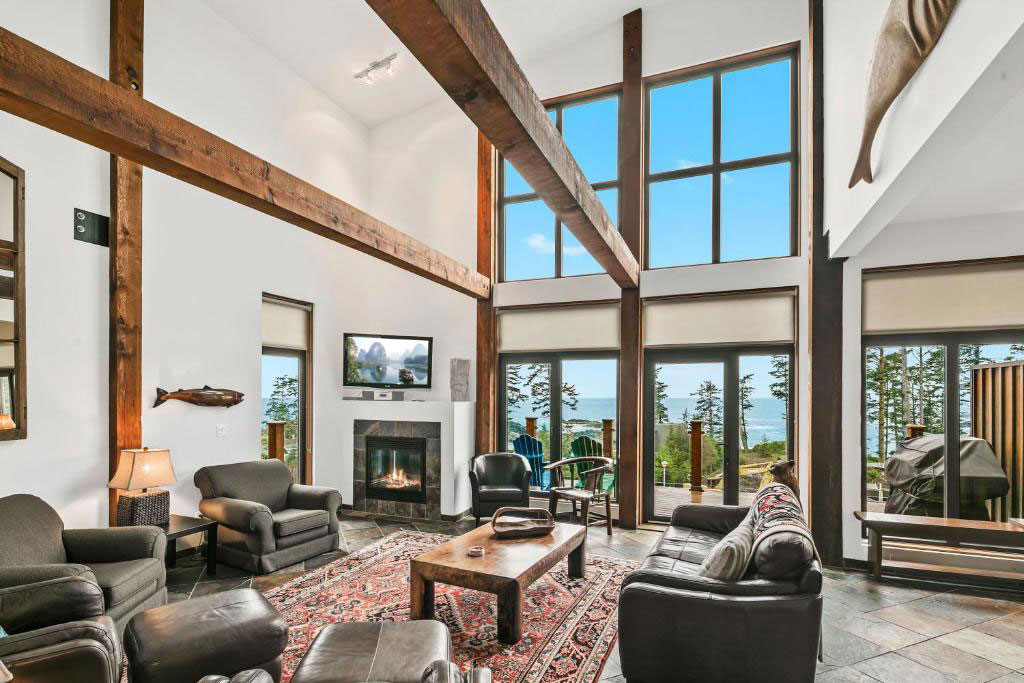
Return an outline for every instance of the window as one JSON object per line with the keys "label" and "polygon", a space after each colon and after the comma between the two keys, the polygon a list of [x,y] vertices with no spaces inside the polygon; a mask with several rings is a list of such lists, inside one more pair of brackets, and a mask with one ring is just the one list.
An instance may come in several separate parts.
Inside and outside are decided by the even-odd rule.
{"label": "window", "polygon": [[261,403],[261,459],[280,458],[290,469],[295,483],[312,483],[312,445],[310,439],[312,432],[311,386],[312,362],[312,308],[310,304],[264,294],[262,310]]}
{"label": "window", "polygon": [[797,53],[789,48],[784,52],[706,68],[690,69],[650,79],[647,88],[648,135],[647,204],[647,268],[658,268],[790,256],[796,254],[798,165]]}
{"label": "window", "polygon": [[22,439],[27,437],[27,413],[25,383],[26,378],[24,252],[24,171],[0,157],[0,440]]}
{"label": "window", "polygon": [[[557,220],[555,216],[508,161],[502,160],[499,199],[502,238],[501,281],[510,281],[594,274],[604,272],[571,232]],[[618,123],[619,95],[615,93],[559,102],[549,107],[548,112],[612,220],[618,225],[619,184],[618,171]]]}

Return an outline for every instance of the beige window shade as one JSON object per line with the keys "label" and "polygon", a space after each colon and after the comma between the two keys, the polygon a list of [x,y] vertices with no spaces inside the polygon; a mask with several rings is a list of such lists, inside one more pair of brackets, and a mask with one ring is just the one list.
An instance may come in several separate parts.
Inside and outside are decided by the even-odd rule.
{"label": "beige window shade", "polygon": [[499,311],[498,320],[498,347],[501,352],[619,349],[619,304],[596,305],[514,309]]}
{"label": "beige window shade", "polygon": [[954,330],[979,330],[1001,328],[1024,327],[1024,262],[990,265],[913,269],[865,274],[863,281],[862,312],[862,328],[864,333],[888,333]]}
{"label": "beige window shade", "polygon": [[646,302],[643,311],[644,320],[643,327],[644,345],[649,347],[670,346],[761,343],[789,343],[795,340],[795,295],[791,291],[743,296],[728,296],[657,301]]}
{"label": "beige window shade", "polygon": [[307,317],[310,313],[307,308],[282,302],[270,300],[264,300],[262,304],[262,344],[269,347],[303,350],[307,349]]}

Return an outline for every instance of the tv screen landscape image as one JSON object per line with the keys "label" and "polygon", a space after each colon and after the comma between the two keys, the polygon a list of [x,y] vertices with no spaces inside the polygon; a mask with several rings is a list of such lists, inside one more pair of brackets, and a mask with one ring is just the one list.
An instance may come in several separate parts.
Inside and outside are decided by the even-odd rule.
{"label": "tv screen landscape image", "polygon": [[385,335],[356,334],[346,333],[344,337],[344,387],[396,388],[431,388],[432,338]]}

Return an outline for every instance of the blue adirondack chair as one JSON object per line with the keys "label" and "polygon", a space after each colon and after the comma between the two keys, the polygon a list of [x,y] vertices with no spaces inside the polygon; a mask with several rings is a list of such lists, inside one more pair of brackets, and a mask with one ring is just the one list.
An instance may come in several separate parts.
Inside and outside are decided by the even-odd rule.
{"label": "blue adirondack chair", "polygon": [[544,488],[544,480],[543,445],[541,441],[527,434],[522,434],[512,442],[513,448],[515,453],[525,456],[529,461],[531,468],[531,477],[530,484],[540,488]]}

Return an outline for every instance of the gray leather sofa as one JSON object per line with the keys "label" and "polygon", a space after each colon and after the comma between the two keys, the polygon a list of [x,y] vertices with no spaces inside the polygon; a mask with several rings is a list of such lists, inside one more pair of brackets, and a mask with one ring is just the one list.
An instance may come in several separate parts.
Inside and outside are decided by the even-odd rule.
{"label": "gray leather sofa", "polygon": [[478,526],[482,517],[491,517],[499,508],[512,506],[530,507],[530,498],[529,485],[531,474],[529,462],[524,456],[513,453],[489,453],[477,455],[471,461],[469,474],[472,493],[472,512]]}
{"label": "gray leather sofa", "polygon": [[114,620],[120,632],[134,614],[147,608],[164,604],[167,598],[164,560],[167,539],[161,528],[144,526],[89,529],[66,529],[56,511],[38,497],[25,494],[15,494],[0,499],[0,589],[75,576],[99,585],[104,604],[102,613]]}
{"label": "gray leather sofa", "polygon": [[696,575],[696,571],[711,549],[746,517],[747,507],[684,505],[675,509],[670,525],[641,566],[625,577],[619,600],[619,651],[623,675],[628,681],[650,683],[661,681],[813,681],[820,641],[822,608],[822,570],[807,539],[795,533],[778,533],[761,544],[745,577],[730,583]]}
{"label": "gray leather sofa", "polygon": [[199,468],[193,477],[203,497],[199,505],[201,514],[218,522],[218,559],[226,564],[259,574],[264,574],[338,548],[338,512],[342,504],[341,494],[335,489],[293,484],[290,471],[284,463],[277,460],[261,460]]}

